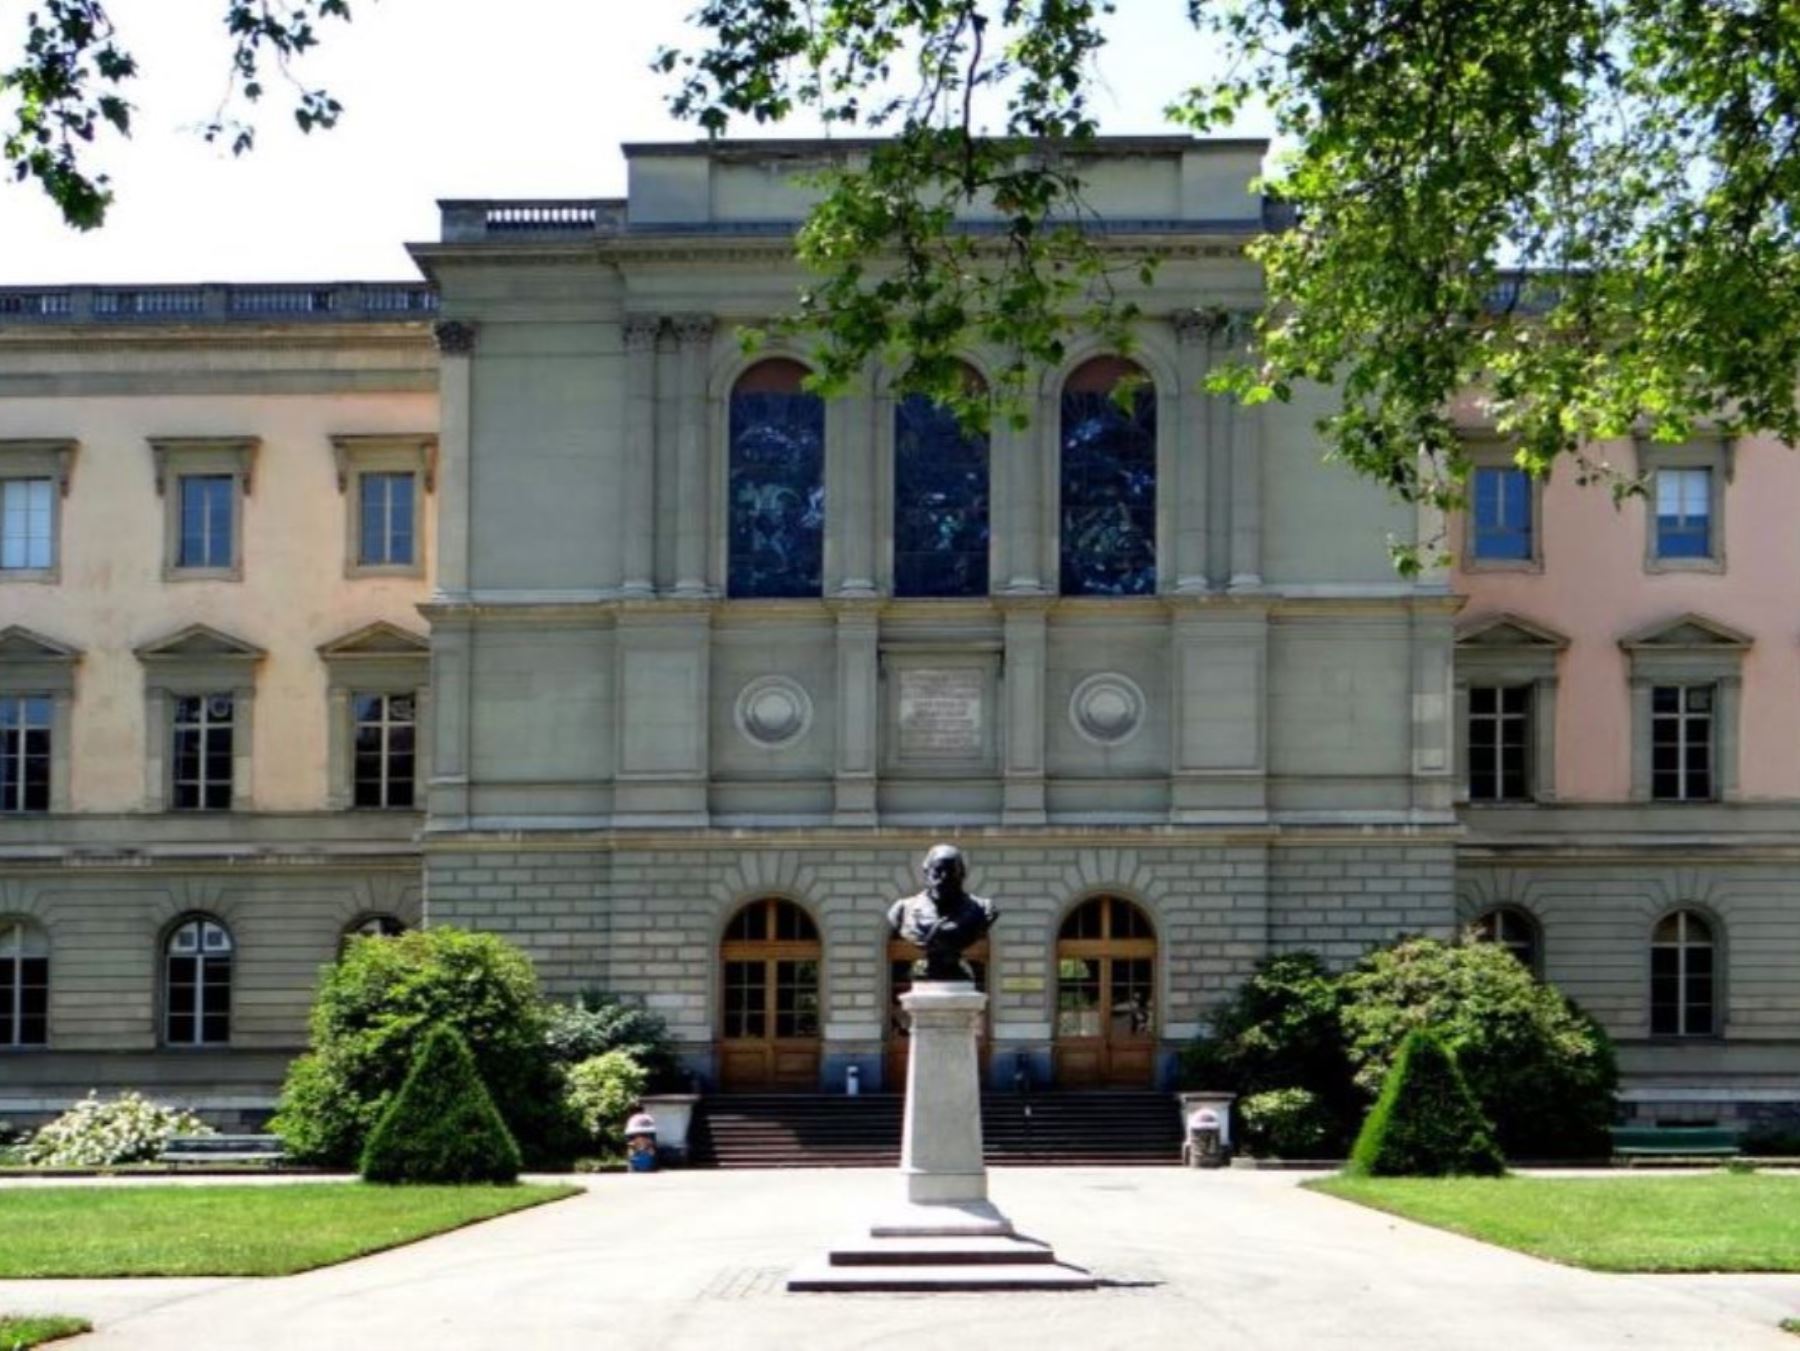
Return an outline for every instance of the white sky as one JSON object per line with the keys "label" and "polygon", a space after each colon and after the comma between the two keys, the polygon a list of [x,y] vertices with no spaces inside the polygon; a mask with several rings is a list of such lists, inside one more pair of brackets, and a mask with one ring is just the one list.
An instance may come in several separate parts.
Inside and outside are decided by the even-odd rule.
{"label": "white sky", "polygon": [[[695,129],[668,116],[664,101],[673,81],[647,68],[659,45],[683,43],[691,0],[358,0],[353,24],[327,26],[324,45],[299,68],[306,84],[327,86],[347,109],[337,129],[304,137],[293,127],[287,91],[274,79],[258,113],[258,149],[240,160],[203,142],[194,128],[210,116],[222,92],[229,60],[218,0],[113,0],[110,9],[142,72],[129,91],[136,108],[134,137],[104,141],[93,163],[110,171],[118,197],[103,228],[84,234],[67,229],[36,185],[0,182],[0,284],[416,278],[403,243],[437,238],[436,198],[623,196],[622,141],[694,139]],[[1100,64],[1099,114],[1108,134],[1166,132],[1161,108],[1205,67],[1209,44],[1185,23],[1186,0],[1123,0]],[[733,136],[816,135],[816,124],[797,119],[777,127],[733,126]],[[0,6],[0,25],[21,26],[21,5]]]}

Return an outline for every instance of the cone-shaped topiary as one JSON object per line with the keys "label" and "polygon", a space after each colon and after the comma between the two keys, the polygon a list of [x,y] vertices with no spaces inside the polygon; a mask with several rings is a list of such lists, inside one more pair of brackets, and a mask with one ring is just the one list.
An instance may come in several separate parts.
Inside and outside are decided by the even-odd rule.
{"label": "cone-shaped topiary", "polygon": [[466,1043],[455,1030],[440,1025],[430,1030],[419,1048],[400,1091],[378,1120],[363,1152],[360,1171],[367,1181],[438,1183],[508,1182],[515,1179],[521,1167],[521,1152],[481,1079]]}
{"label": "cone-shaped topiary", "polygon": [[1347,1172],[1358,1175],[1389,1176],[1500,1175],[1506,1170],[1490,1126],[1464,1080],[1453,1053],[1431,1029],[1419,1027],[1406,1037],[1354,1144]]}

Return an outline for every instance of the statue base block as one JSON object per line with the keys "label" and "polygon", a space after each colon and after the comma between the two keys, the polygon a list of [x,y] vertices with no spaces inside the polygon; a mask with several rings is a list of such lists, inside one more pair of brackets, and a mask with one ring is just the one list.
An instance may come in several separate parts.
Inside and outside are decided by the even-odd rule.
{"label": "statue base block", "polygon": [[1058,1262],[1050,1246],[1016,1234],[1011,1222],[989,1201],[982,1147],[977,1039],[987,1000],[970,982],[918,982],[900,1000],[910,1019],[911,1035],[900,1171],[905,1201],[878,1217],[866,1234],[832,1248],[825,1258],[793,1271],[786,1288],[794,1292],[1092,1290],[1098,1285],[1091,1273]]}

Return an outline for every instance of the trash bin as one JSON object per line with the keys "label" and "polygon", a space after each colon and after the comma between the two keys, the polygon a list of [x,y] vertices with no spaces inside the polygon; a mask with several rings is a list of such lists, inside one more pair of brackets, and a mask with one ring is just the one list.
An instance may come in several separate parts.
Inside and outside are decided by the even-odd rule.
{"label": "trash bin", "polygon": [[627,1165],[631,1172],[648,1172],[656,1170],[657,1160],[656,1121],[649,1113],[639,1112],[631,1117],[626,1125]]}
{"label": "trash bin", "polygon": [[1186,1138],[1183,1149],[1184,1160],[1189,1166],[1197,1168],[1218,1168],[1224,1165],[1225,1159],[1220,1116],[1214,1109],[1202,1108],[1197,1110],[1188,1118]]}

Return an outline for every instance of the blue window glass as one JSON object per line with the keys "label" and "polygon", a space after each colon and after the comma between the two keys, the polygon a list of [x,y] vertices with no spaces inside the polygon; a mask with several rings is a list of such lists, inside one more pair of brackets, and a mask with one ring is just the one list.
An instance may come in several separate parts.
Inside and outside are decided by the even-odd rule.
{"label": "blue window glass", "polygon": [[920,395],[911,395],[896,407],[895,421],[894,592],[898,596],[959,597],[986,595],[989,584],[989,477],[987,436],[965,432],[952,411]]}
{"label": "blue window glass", "polygon": [[1710,502],[1712,481],[1711,470],[1704,468],[1659,469],[1656,474],[1656,556],[1663,559],[1708,558],[1712,556]]}
{"label": "blue window glass", "polygon": [[414,502],[413,475],[408,472],[363,473],[360,478],[361,539],[359,561],[365,565],[410,565],[414,560]]}
{"label": "blue window glass", "polygon": [[1073,372],[1065,386],[1061,406],[1060,590],[1065,595],[1149,595],[1156,590],[1156,399],[1148,385],[1138,386],[1129,407],[1122,407],[1111,393],[1122,378],[1144,379],[1141,371],[1127,362],[1101,357]]}
{"label": "blue window glass", "polygon": [[800,388],[805,369],[790,361],[766,361],[749,370],[731,394],[729,421],[729,494],[728,595],[735,598],[817,597],[821,594],[825,495],[823,476],[824,408],[821,398]]}
{"label": "blue window glass", "polygon": [[233,563],[233,515],[235,487],[232,475],[192,475],[180,479],[180,537],[177,559],[178,567],[229,568]]}
{"label": "blue window glass", "polygon": [[1513,467],[1477,467],[1473,472],[1474,526],[1471,543],[1473,558],[1485,560],[1530,560],[1533,550],[1532,485],[1527,472]]}

